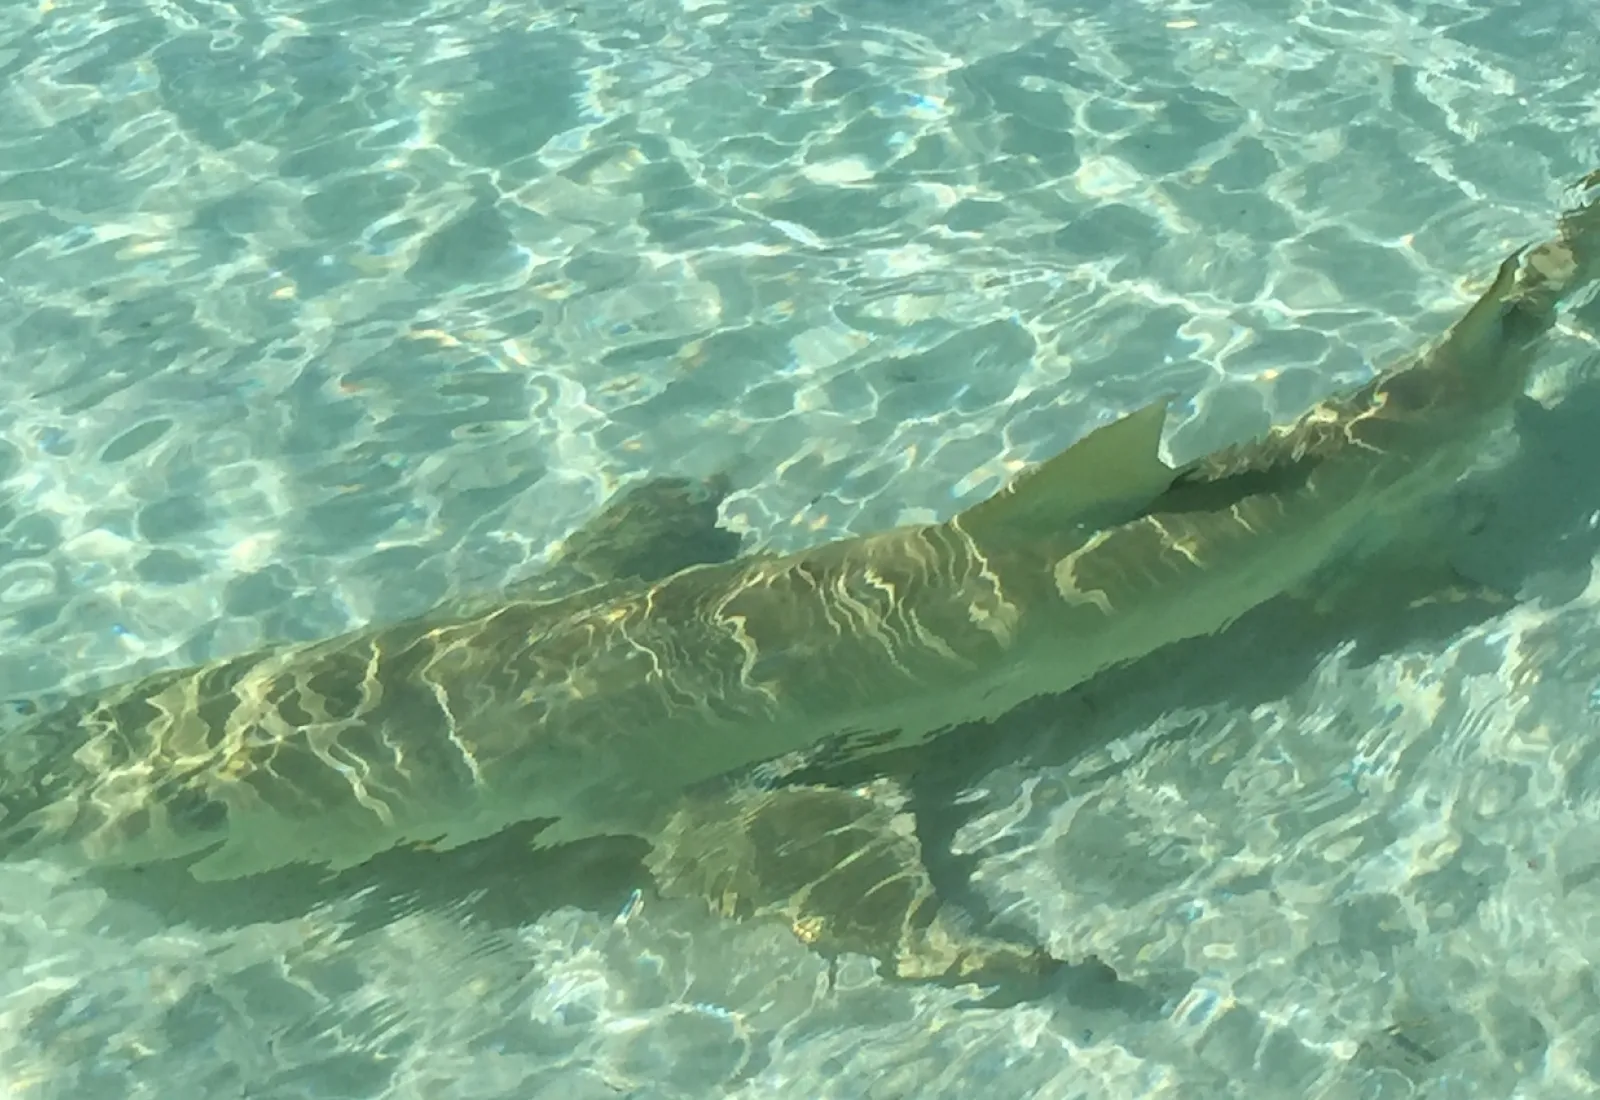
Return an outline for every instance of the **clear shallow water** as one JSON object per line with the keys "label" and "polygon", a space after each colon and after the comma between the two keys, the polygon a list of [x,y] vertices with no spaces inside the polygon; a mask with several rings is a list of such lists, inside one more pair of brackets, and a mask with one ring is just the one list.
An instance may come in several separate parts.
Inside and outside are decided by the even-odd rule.
{"label": "clear shallow water", "polygon": [[[0,696],[23,700],[423,608],[525,572],[622,481],[643,472],[735,473],[726,519],[756,544],[784,546],[952,511],[1101,420],[1171,390],[1190,400],[1169,440],[1184,455],[1286,416],[1440,331],[1507,248],[1548,231],[1565,184],[1600,162],[1593,126],[1600,30],[1584,5],[896,5],[83,4],[59,0],[0,16],[0,457],[7,483],[0,533]],[[1561,1096],[1589,1094],[1600,1071],[1593,916],[1600,827],[1594,740],[1593,423],[1582,316],[1552,351],[1521,456],[1484,490],[1495,506],[1465,556],[1525,599],[1513,609],[1306,624],[1267,616],[1044,709],[950,776],[983,792],[951,837],[991,907],[1068,958],[1098,957],[1113,973],[1028,1004],[971,1010],[965,992],[885,985],[858,959],[833,976],[781,927],[719,925],[688,904],[523,916],[516,883],[483,868],[440,870],[442,901],[381,920],[363,897],[284,917],[282,899],[233,892],[179,905],[156,889],[107,890],[40,863],[0,867],[0,1088],[20,1096],[969,1096]]]}

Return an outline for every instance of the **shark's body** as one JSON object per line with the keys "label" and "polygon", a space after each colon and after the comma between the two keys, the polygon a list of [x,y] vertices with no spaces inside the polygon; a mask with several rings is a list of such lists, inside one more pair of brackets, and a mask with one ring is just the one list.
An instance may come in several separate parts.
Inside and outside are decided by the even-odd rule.
{"label": "shark's body", "polygon": [[542,843],[657,829],[686,790],[740,768],[830,741],[858,754],[912,744],[960,724],[997,717],[1032,697],[1062,691],[1177,641],[1215,632],[1258,604],[1305,583],[1359,544],[1385,539],[1468,469],[1522,387],[1560,298],[1596,278],[1600,215],[1587,205],[1566,217],[1560,238],[1503,264],[1491,288],[1434,349],[1350,395],[1325,402],[1262,439],[1172,470],[1157,457],[1165,401],[1103,428],[953,520],[834,542],[798,553],[690,566],[657,580],[610,579],[556,599],[532,595],[164,674],[81,701],[0,745],[0,851],[125,865],[207,852],[191,867],[197,878],[232,878],[299,861],[349,867],[397,844],[458,845],[522,821],[549,821]]}

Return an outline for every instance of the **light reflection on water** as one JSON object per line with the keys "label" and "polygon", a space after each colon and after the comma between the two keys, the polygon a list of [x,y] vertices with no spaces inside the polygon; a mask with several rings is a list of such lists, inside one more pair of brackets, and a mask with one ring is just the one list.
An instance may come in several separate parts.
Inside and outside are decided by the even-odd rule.
{"label": "light reflection on water", "polygon": [[[623,481],[642,472],[738,473],[731,524],[776,547],[951,511],[1100,421],[1171,389],[1183,396],[1168,445],[1191,454],[1293,413],[1436,333],[1505,246],[1546,231],[1562,184],[1600,161],[1588,119],[1597,36],[1580,4],[1516,11],[1445,4],[1126,6],[661,5],[274,4],[225,7],[57,0],[0,16],[0,472],[0,693],[19,714],[79,688],[425,608],[525,573]],[[967,1009],[968,992],[885,984],[859,959],[828,966],[778,926],[712,922],[693,904],[654,900],[619,868],[539,866],[516,839],[330,887],[305,877],[208,892],[176,880],[79,882],[47,863],[0,867],[0,1082],[19,1095],[708,1096],[969,1095],[976,1086],[1035,1096],[1378,1095],[1579,1095],[1600,1075],[1593,980],[1596,799],[1591,487],[1579,483],[1597,413],[1581,382],[1582,316],[1549,356],[1566,403],[1524,421],[1524,453],[1491,487],[1497,510],[1466,549],[1518,606],[1312,625],[1272,616],[1022,715],[1006,735],[929,770],[930,799],[982,790],[938,823],[990,909],[1073,960],[1099,959],[1045,999]]]}

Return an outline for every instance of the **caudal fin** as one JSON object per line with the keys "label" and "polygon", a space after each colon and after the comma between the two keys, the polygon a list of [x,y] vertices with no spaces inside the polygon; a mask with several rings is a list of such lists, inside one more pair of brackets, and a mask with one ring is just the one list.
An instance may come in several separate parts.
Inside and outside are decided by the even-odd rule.
{"label": "caudal fin", "polygon": [[1502,262],[1491,285],[1414,370],[1400,370],[1382,386],[1387,397],[1410,406],[1436,406],[1443,403],[1463,411],[1496,409],[1523,392],[1543,339],[1554,326],[1561,303],[1600,280],[1600,175],[1599,171],[1585,178],[1586,199],[1561,216],[1557,236],[1531,248],[1518,249]]}

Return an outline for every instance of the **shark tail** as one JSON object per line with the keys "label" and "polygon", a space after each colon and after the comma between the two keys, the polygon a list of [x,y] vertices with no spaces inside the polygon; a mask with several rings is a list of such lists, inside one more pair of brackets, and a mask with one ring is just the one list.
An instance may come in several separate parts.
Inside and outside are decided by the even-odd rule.
{"label": "shark tail", "polygon": [[1581,199],[1559,219],[1557,235],[1537,245],[1516,250],[1500,266],[1490,286],[1429,354],[1420,371],[1398,371],[1383,387],[1388,398],[1407,404],[1434,404],[1442,399],[1464,412],[1486,412],[1502,407],[1524,390],[1543,339],[1555,325],[1562,304],[1600,281],[1600,170],[1584,178],[1579,187]]}

